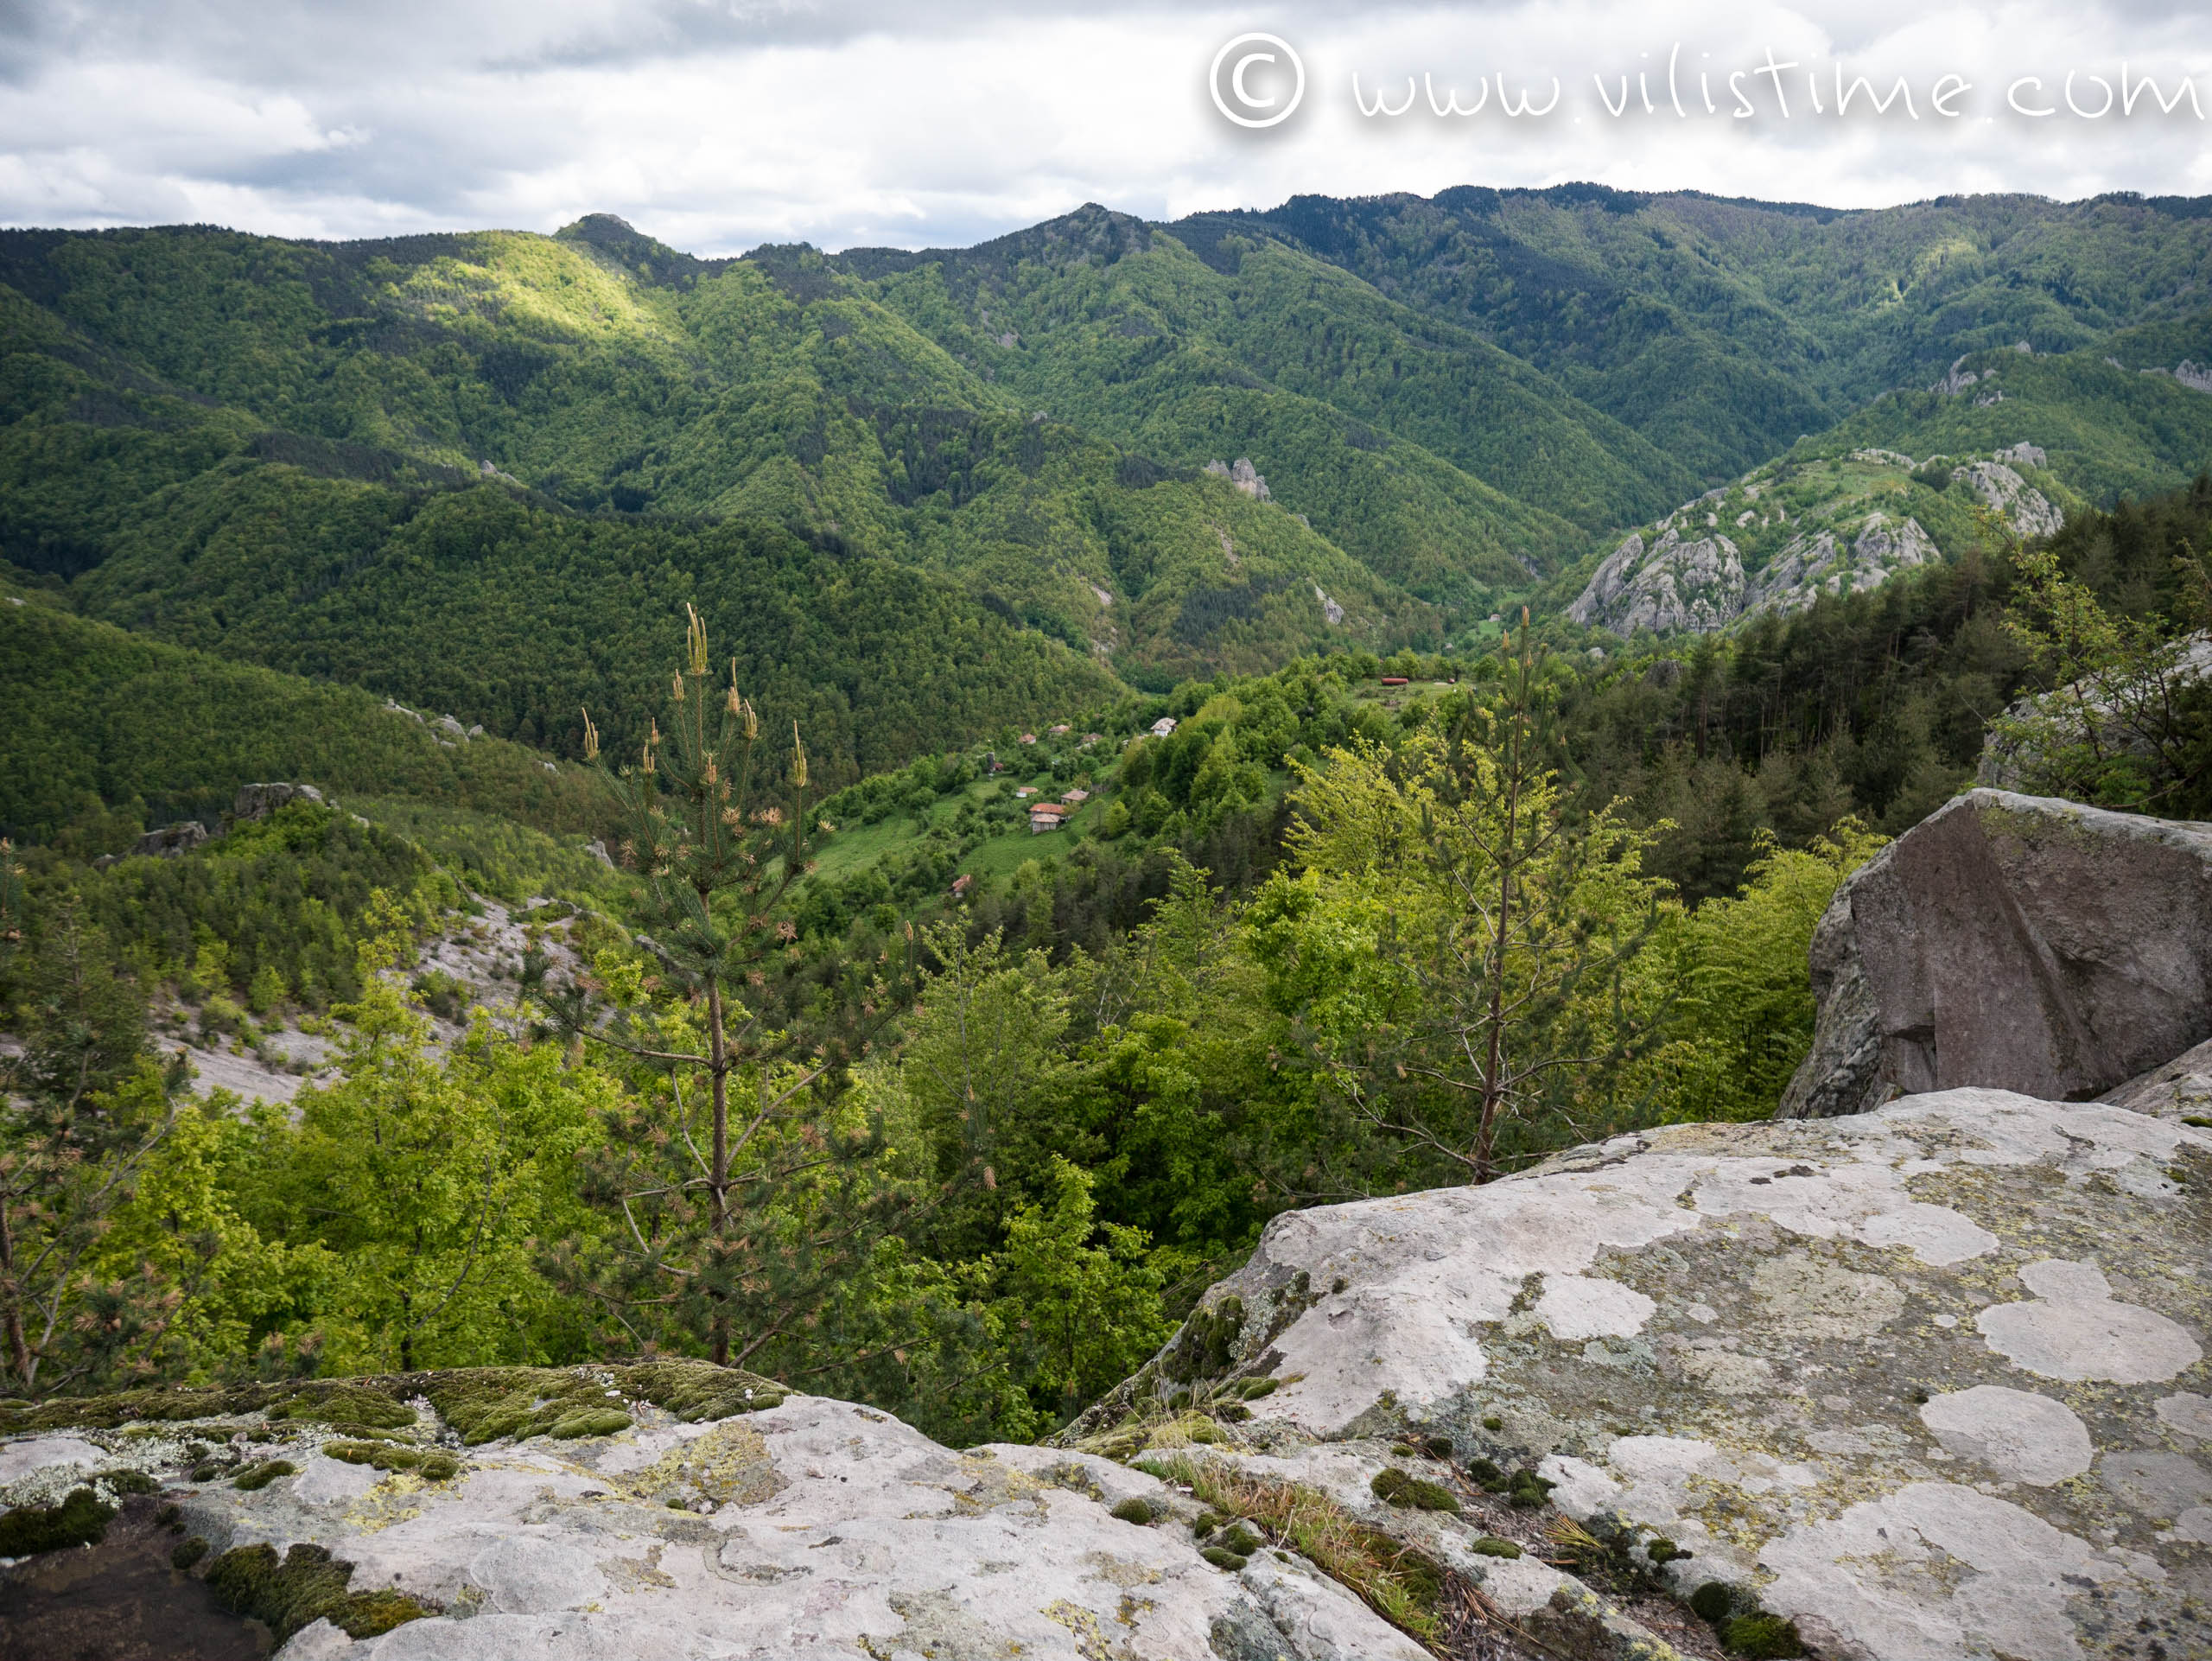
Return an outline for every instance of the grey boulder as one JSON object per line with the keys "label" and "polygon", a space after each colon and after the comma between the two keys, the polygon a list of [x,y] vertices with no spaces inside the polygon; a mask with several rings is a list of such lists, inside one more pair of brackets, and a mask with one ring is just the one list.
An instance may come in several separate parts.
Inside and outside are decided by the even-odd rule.
{"label": "grey boulder", "polygon": [[1879,853],[1846,881],[1817,926],[1809,958],[1818,1015],[1814,1047],[1785,1091],[1777,1117],[1816,1118],[1865,1111],[1897,1095],[1967,1085],[1993,1086],[2059,1101],[2094,1098],[2212,1036],[2212,829],[1979,788],[1955,799]]}
{"label": "grey boulder", "polygon": [[196,820],[186,820],[148,832],[137,838],[130,852],[138,856],[177,857],[207,843],[211,837],[205,824]]}

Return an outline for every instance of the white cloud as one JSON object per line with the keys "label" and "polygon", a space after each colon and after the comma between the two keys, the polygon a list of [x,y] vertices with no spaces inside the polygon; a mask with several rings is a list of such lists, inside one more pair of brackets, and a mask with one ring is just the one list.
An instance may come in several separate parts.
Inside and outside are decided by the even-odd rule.
{"label": "white cloud", "polygon": [[[2082,76],[2157,73],[2169,95],[2186,73],[2212,116],[2212,21],[2127,0],[1973,6],[1646,3],[1614,0],[1366,11],[1287,3],[1264,15],[1145,5],[805,5],[785,0],[406,1],[372,8],[149,1],[130,8],[49,5],[25,12],[0,53],[0,221],[87,226],[200,218],[280,233],[342,237],[494,225],[550,230],[586,211],[615,212],[680,247],[730,253],[766,240],[912,245],[967,243],[1096,200],[1151,217],[1276,202],[1300,191],[1341,194],[1589,181],[1859,207],[1961,191],[2022,190],[2069,198],[2116,188],[2185,194],[2208,187],[2207,128],[2189,113],[2030,119],[2005,110],[2004,86],[2032,73],[2059,102],[2069,69],[2087,108],[2100,96]],[[1306,60],[1306,105],[1280,129],[1249,134],[1220,119],[1205,91],[1205,67],[1228,36],[1257,27],[1284,35]],[[1491,105],[1474,118],[1362,118],[1350,94],[1355,71],[1367,90],[1433,73],[1438,92],[1489,81]],[[1921,118],[1814,116],[1803,77],[1817,73],[1830,105],[1836,62],[1883,88],[1904,74]],[[1694,75],[1704,69],[1725,111],[1728,73],[1753,70],[1770,46],[1789,71],[1785,122],[1764,75],[1748,76],[1758,117],[1706,116]],[[1497,111],[1500,73],[1510,86],[1561,84],[1554,114],[1513,122]],[[1592,80],[1647,75],[1660,113],[1609,115]],[[1928,107],[1933,81],[1948,70],[1975,83],[1950,122]],[[1689,113],[1675,118],[1664,77],[1676,43],[1677,85]]]}

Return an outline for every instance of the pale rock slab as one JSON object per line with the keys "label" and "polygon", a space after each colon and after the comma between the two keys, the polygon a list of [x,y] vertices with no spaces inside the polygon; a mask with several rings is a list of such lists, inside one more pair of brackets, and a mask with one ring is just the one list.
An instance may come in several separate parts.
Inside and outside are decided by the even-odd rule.
{"label": "pale rock slab", "polygon": [[13,1485],[36,1473],[55,1467],[81,1468],[88,1472],[109,1462],[109,1454],[101,1448],[69,1435],[36,1436],[0,1446],[0,1486]]}
{"label": "pale rock slab", "polygon": [[2169,1379],[2202,1359],[2202,1350],[2185,1328],[2155,1312],[2113,1300],[2103,1275],[2087,1264],[2048,1259],[2021,1270],[2020,1277],[2037,1298],[1986,1308],[1976,1316],[1976,1325],[1992,1348],[2023,1369],[2052,1379],[2139,1384]]}
{"label": "pale rock slab", "polygon": [[1847,1658],[2028,1656],[2067,1661],[2085,1654],[2069,1607],[2083,1588],[2132,1581],[2143,1592],[2160,1587],[2165,1576],[2115,1559],[2011,1503],[1955,1484],[1917,1481],[1878,1499],[1852,1505],[1833,1521],[1799,1525],[1765,1546],[1759,1567],[1775,1576],[1764,1592],[1770,1606],[1791,1611],[1805,1626],[1833,1636],[1834,1651]]}
{"label": "pale rock slab", "polygon": [[2185,1454],[2156,1450],[2110,1453],[2098,1461],[2098,1479],[2132,1510],[2156,1518],[2175,1518],[2212,1504],[2212,1472]]}
{"label": "pale rock slab", "polygon": [[2212,1441],[2212,1398],[2193,1392],[2182,1392],[2159,1399],[2155,1404],[2155,1412],[2160,1422],[2189,1435],[2205,1441]]}
{"label": "pale rock slab", "polygon": [[[1077,1661],[1110,1652],[1213,1661],[1224,1655],[1419,1661],[1425,1651],[1309,1562],[1263,1551],[1234,1574],[1205,1562],[1186,1525],[1133,1524],[1109,1514],[1122,1499],[1174,1500],[1156,1478],[1097,1456],[1046,1448],[945,1448],[893,1417],[840,1401],[789,1395],[777,1405],[718,1422],[682,1424],[647,1402],[626,1401],[635,1423],[608,1438],[494,1441],[460,1450],[463,1472],[439,1484],[336,1461],[305,1448],[287,1448],[303,1469],[250,1493],[220,1482],[194,1487],[173,1464],[167,1473],[186,1529],[213,1547],[320,1545],[352,1567],[352,1588],[385,1587],[444,1611],[358,1642],[323,1620],[292,1636],[283,1661],[474,1661],[508,1655],[596,1661],[705,1661],[722,1658],[1017,1655]],[[111,1462],[129,1435],[102,1431],[79,1437],[39,1435],[0,1444],[0,1469],[26,1473]],[[713,1503],[710,1510],[671,1510],[661,1496],[679,1468]],[[162,1428],[175,1462],[193,1430],[188,1422]]]}
{"label": "pale rock slab", "polygon": [[1680,1594],[1721,1579],[1792,1621],[1821,1657],[2124,1657],[2148,1632],[2171,1655],[2212,1651],[2212,1619],[2196,1592],[2201,1538],[2212,1533],[2212,1219],[2139,1179],[2169,1171],[2177,1193],[2212,1179],[2212,1134],[2125,1108],[1970,1086],[1926,1092],[1846,1117],[1657,1128],[1575,1150],[1503,1181],[1290,1212],[1271,1225],[1243,1269],[1205,1294],[1189,1328],[1070,1433],[1111,1439],[1126,1410],[1152,1393],[1263,1376],[1276,1381],[1215,1448],[1185,1451],[1315,1490],[1475,1580],[1493,1601],[1541,1624],[1590,1591],[1468,1554],[1465,1521],[1380,1505],[1368,1487],[1394,1442],[1537,1473],[1568,1517],[1631,1525],[1688,1551],[1659,1571]]}

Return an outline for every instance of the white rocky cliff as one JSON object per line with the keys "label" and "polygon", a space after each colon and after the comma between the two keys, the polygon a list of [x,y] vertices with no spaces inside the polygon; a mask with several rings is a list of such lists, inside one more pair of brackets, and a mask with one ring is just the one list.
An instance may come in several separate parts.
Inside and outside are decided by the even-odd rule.
{"label": "white rocky cliff", "polygon": [[[1834,498],[1801,511],[1812,521],[1769,553],[1761,534],[1777,537],[1802,522],[1778,499],[1772,468],[1682,505],[1649,530],[1628,535],[1599,564],[1566,614],[1574,623],[1620,633],[1715,633],[1760,614],[1788,615],[1807,608],[1821,597],[1868,591],[1902,574],[1942,560],[1942,554],[1925,528],[1908,513],[1869,508],[1861,490],[1837,483]],[[2016,469],[2045,465],[2045,453],[2032,444],[2019,444],[1949,468],[1947,484],[1997,512],[2014,533],[2025,538],[2050,535],[2064,524],[2061,509]],[[1885,469],[1914,469],[1913,458],[1887,450],[1859,450],[1848,461]],[[1750,538],[1750,553],[1728,530]]]}

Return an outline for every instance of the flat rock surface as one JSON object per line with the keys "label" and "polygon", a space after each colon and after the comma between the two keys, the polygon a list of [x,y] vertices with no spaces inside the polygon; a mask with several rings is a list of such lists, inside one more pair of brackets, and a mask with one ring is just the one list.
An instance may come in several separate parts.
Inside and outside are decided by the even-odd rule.
{"label": "flat rock surface", "polygon": [[[1541,1474],[1558,1508],[1582,1522],[1634,1524],[1691,1553],[1656,1569],[1681,1594],[1722,1580],[1791,1621],[1821,1658],[2183,1656],[2212,1651],[2212,1133],[2125,1109],[1967,1088],[1921,1095],[1847,1119],[1663,1128],[1581,1150],[1497,1184],[1315,1208],[1278,1218],[1243,1271],[1210,1290],[1184,1333],[1089,1420],[1092,1435],[1161,1389],[1263,1375],[1276,1381],[1202,1456],[1298,1479],[1387,1519],[1365,1487],[1387,1463],[1440,1478],[1478,1459]],[[1398,1512],[1392,1526],[1480,1583],[1510,1615],[1554,1602],[1563,1589],[1531,1560],[1485,1566],[1462,1518]]]}
{"label": "flat rock surface", "polygon": [[[1101,1459],[1025,1446],[949,1451],[894,1418],[842,1402],[792,1395],[764,1410],[708,1422],[683,1423],[645,1401],[621,1403],[634,1422],[612,1435],[445,1444],[462,1468],[442,1481],[332,1458],[326,1429],[262,1424],[257,1414],[158,1428],[52,1431],[0,1445],[0,1465],[16,1486],[0,1503],[48,1502],[94,1464],[153,1470],[181,1513],[168,1537],[206,1540],[209,1556],[266,1543],[281,1556],[305,1543],[352,1565],[349,1589],[400,1592],[435,1613],[358,1640],[322,1618],[289,1635],[287,1661],[484,1658],[962,1657],[1368,1658],[1420,1661],[1425,1651],[1300,1557],[1263,1550],[1234,1573],[1204,1561],[1187,1529],[1117,1520],[1110,1506],[1134,1497],[1167,1498],[1158,1480]],[[282,1456],[297,1468],[253,1491],[180,1473],[208,1445],[257,1430],[272,1440],[241,1445],[245,1459]],[[207,1588],[139,1550],[128,1561],[141,1601],[170,1580],[199,1611]],[[8,1586],[53,1572],[67,1551],[26,1560]],[[425,1404],[410,1441],[441,1440],[441,1422]]]}

